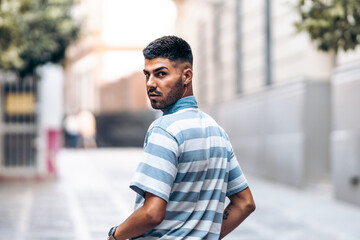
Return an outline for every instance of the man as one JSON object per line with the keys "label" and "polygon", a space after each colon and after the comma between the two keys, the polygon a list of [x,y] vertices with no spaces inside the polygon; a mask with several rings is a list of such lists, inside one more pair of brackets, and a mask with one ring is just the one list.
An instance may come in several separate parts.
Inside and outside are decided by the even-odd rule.
{"label": "man", "polygon": [[[137,210],[118,226],[111,229],[109,233],[109,239],[121,240],[130,238],[137,239],[199,239],[221,239],[237,227],[249,214],[255,210],[255,205],[248,185],[235,156],[227,135],[221,127],[209,116],[198,109],[197,103],[193,95],[192,82],[193,73],[192,68],[193,58],[190,46],[183,39],[173,36],[165,36],[150,43],[143,51],[145,62],[144,72],[146,79],[146,86],[149,99],[153,108],[162,110],[164,115],[152,123],[145,138],[143,157],[132,180],[130,187],[137,193],[136,206]],[[228,206],[224,209],[226,195],[230,200]]]}

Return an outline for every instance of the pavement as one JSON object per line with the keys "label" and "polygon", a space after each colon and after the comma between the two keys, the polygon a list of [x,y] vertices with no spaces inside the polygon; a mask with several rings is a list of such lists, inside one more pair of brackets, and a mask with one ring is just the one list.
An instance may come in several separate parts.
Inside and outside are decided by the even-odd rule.
{"label": "pavement", "polygon": [[[63,150],[59,153],[57,161],[58,169],[58,175],[56,179],[44,181],[6,181],[0,182],[0,240],[16,239],[39,240],[104,240],[110,227],[119,224],[132,212],[135,195],[128,187],[130,180],[142,153],[142,149],[132,148],[123,149]],[[231,240],[273,240],[360,240],[360,207],[336,200],[333,195],[333,190],[330,185],[313,185],[300,189],[268,181],[251,175],[247,176],[257,207],[256,211],[242,224],[224,239]]]}

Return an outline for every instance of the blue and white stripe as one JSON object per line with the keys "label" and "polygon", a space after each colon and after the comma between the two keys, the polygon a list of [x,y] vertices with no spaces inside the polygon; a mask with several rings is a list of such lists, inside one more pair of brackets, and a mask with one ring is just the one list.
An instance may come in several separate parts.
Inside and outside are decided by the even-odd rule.
{"label": "blue and white stripe", "polygon": [[139,239],[187,239],[191,240],[210,239],[218,239],[221,227],[225,201],[225,197],[236,193],[245,189],[248,185],[233,151],[228,137],[224,130],[209,116],[198,109],[195,97],[187,97],[181,99],[165,111],[163,116],[155,121],[149,128],[144,145],[144,154],[131,183],[130,187],[138,193],[136,201],[136,208],[141,207],[144,201],[145,192],[150,192],[167,201],[166,215],[164,221],[151,231],[140,237]]}

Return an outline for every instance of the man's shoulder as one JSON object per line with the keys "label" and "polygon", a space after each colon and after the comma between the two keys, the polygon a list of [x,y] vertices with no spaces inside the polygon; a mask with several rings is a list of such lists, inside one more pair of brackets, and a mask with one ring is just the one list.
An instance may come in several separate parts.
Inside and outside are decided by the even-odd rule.
{"label": "man's shoulder", "polygon": [[167,116],[162,116],[154,120],[150,125],[148,129],[147,134],[148,135],[155,131],[159,132],[157,131],[161,130],[160,131],[168,132],[168,129],[172,122]]}
{"label": "man's shoulder", "polygon": [[202,112],[199,109],[195,108],[187,108],[189,109],[184,109],[174,113],[170,114],[164,115],[153,121],[149,128],[148,132],[153,130],[154,129],[159,128],[171,134],[175,134],[182,130],[183,130],[183,128],[189,125],[189,121],[190,123],[196,119],[202,118],[201,117]]}
{"label": "man's shoulder", "polygon": [[226,138],[225,139],[229,140],[229,137],[227,133],[221,125],[219,125],[219,123],[210,115],[204,112],[202,112],[203,118],[204,118],[206,122],[205,126],[206,124],[209,127],[215,128],[219,130],[220,131],[222,136]]}
{"label": "man's shoulder", "polygon": [[171,125],[176,124],[182,121],[197,118],[198,116],[197,117],[199,110],[195,108],[187,108],[171,114],[164,115],[154,121],[152,125],[155,127],[165,127],[165,128]]}
{"label": "man's shoulder", "polygon": [[203,127],[214,127],[219,128],[222,132],[226,133],[224,129],[220,126],[214,118],[208,114],[204,112],[198,108],[187,108],[189,109],[184,109],[175,113],[163,116],[157,119],[153,122],[152,127],[158,127],[170,131],[176,129],[176,132],[181,131],[188,128],[194,128],[200,124],[202,128]]}

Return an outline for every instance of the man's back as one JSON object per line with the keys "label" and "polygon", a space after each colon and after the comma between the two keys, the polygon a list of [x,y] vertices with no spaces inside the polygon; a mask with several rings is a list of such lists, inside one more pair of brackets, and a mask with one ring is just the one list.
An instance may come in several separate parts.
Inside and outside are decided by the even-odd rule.
{"label": "man's back", "polygon": [[[164,113],[163,117],[155,121],[150,127],[147,133],[144,146],[144,154],[131,183],[130,187],[138,193],[136,204],[136,210],[121,224],[110,229],[108,236],[110,240],[123,240],[131,238],[154,239],[190,239],[194,240],[213,239],[221,239],[232,231],[255,210],[255,204],[249,187],[237,161],[226,133],[220,128],[212,118],[198,110],[197,103],[193,94],[193,57],[190,45],[184,40],[175,36],[165,36],[152,41],[143,51],[145,61],[144,72],[147,92],[152,108],[160,110]],[[224,208],[225,195],[229,197],[230,203]]]}
{"label": "man's back", "polygon": [[164,116],[155,121],[150,127],[145,140],[145,153],[132,182],[131,187],[140,194],[137,199],[137,208],[142,205],[145,190],[164,199],[167,203],[165,219],[154,229],[143,236],[156,237],[162,239],[181,239],[185,238],[194,239],[219,239],[225,200],[225,197],[242,190],[248,186],[235,157],[227,135],[221,127],[209,116],[199,110],[194,97],[187,97],[180,100],[163,114]]}

